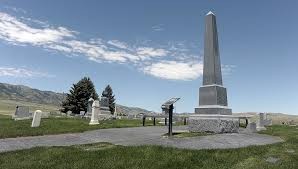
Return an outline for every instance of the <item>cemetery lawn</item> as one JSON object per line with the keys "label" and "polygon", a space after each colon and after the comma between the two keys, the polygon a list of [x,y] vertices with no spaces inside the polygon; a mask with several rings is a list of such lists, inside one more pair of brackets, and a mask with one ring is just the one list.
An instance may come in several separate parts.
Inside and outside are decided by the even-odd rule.
{"label": "cemetery lawn", "polygon": [[[89,125],[89,120],[77,118],[65,118],[67,117],[42,119],[40,127],[31,128],[31,124],[32,120],[27,120],[15,121],[10,118],[12,116],[0,115],[0,138],[9,138],[29,136],[47,135],[52,134],[71,133],[75,133],[82,132],[90,130],[110,128],[134,127],[138,127],[142,126],[142,120],[130,120],[126,119],[116,120],[110,120],[102,122],[98,125]],[[147,120],[146,122],[146,126],[152,126],[154,122]],[[157,122],[156,125],[160,125]]]}
{"label": "cemetery lawn", "polygon": [[[0,153],[0,168],[11,169],[57,169],[72,169],[77,168],[92,169],[96,168],[107,169],[164,169],[168,168],[183,169],[200,169],[204,168],[209,169],[245,169],[249,168],[253,169],[257,168],[259,169],[268,168],[278,169],[276,168],[294,169],[298,169],[298,131],[297,127],[281,126],[272,126],[266,131],[262,132],[270,135],[279,136],[286,142],[262,146],[252,146],[244,148],[219,150],[189,150],[173,148],[169,148],[158,146],[139,146],[135,147],[131,146],[127,147],[114,145],[107,143],[101,143],[86,145],[63,147],[39,147],[26,150],[21,150],[12,152]],[[266,162],[268,158],[279,159],[275,162]]]}

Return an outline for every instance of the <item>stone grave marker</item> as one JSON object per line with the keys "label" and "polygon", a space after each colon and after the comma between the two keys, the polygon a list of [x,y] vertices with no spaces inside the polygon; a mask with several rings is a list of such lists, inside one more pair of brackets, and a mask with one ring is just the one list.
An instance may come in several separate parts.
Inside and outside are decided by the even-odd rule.
{"label": "stone grave marker", "polygon": [[14,119],[17,120],[21,120],[30,119],[31,117],[31,115],[29,111],[29,107],[27,106],[16,106],[16,110],[14,115],[13,116]]}
{"label": "stone grave marker", "polygon": [[41,110],[36,110],[34,113],[32,122],[31,127],[39,127],[40,125],[41,120],[42,112]]}
{"label": "stone grave marker", "polygon": [[90,118],[92,113],[92,105],[94,101],[93,97],[92,99],[91,97],[88,101],[87,112],[85,115],[85,117]]}
{"label": "stone grave marker", "polygon": [[265,122],[264,113],[259,113],[259,119],[257,121],[257,129],[258,131],[265,130],[266,130],[265,126]]}
{"label": "stone grave marker", "polygon": [[72,111],[67,111],[66,115],[67,113],[67,116],[71,116],[72,115]]}
{"label": "stone grave marker", "polygon": [[99,124],[98,117],[98,116],[100,113],[100,105],[98,100],[95,100],[92,105],[92,112],[91,119],[89,125],[95,125]]}
{"label": "stone grave marker", "polygon": [[85,113],[85,111],[80,111],[80,117],[84,117]]}
{"label": "stone grave marker", "polygon": [[257,132],[256,122],[255,124],[255,122],[251,122],[250,124],[249,122],[246,128],[248,131],[253,133]]}
{"label": "stone grave marker", "polygon": [[99,116],[100,120],[102,120],[111,119],[112,117],[112,116],[109,106],[109,101],[107,97],[103,96],[101,97],[100,108],[100,112]]}

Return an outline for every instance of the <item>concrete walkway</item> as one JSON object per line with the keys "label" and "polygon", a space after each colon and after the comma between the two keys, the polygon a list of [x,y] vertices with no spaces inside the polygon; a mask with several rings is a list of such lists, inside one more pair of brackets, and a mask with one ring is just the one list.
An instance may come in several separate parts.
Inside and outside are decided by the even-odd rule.
{"label": "concrete walkway", "polygon": [[[27,137],[0,139],[0,152],[10,151],[42,146],[68,146],[72,145],[93,143],[100,142],[109,142],[113,144],[126,146],[147,145],[160,145],[180,148],[193,149],[216,149],[235,148],[244,147],[252,145],[262,145],[282,142],[283,140],[277,137],[253,133],[247,134],[243,133],[237,134],[221,134],[206,136],[182,138],[165,138],[161,136],[167,132],[166,126],[156,126],[154,127],[145,127],[123,128],[101,129],[99,130],[89,131],[82,133],[65,134]],[[173,130],[186,130],[186,126],[175,126]]]}

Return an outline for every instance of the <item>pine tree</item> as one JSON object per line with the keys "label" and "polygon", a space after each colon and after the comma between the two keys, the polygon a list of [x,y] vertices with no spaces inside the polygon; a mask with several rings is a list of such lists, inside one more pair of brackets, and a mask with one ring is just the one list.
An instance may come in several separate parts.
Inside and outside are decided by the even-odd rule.
{"label": "pine tree", "polygon": [[98,94],[97,94],[93,83],[90,79],[89,77],[83,77],[78,83],[74,84],[73,85],[70,90],[62,104],[63,109],[60,111],[64,112],[71,111],[75,114],[79,114],[81,110],[87,112],[88,101],[91,96],[94,100],[98,99]]}
{"label": "pine tree", "polygon": [[102,97],[103,96],[108,98],[109,106],[111,114],[113,114],[115,110],[115,96],[113,95],[113,91],[110,85],[107,85],[105,89],[102,93]]}

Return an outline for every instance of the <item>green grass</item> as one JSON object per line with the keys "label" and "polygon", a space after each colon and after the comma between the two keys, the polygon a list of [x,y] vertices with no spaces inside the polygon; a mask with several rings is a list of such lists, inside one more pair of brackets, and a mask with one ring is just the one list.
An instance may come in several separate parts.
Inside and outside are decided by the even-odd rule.
{"label": "green grass", "polygon": [[10,115],[14,112],[17,105],[22,106],[29,106],[30,111],[33,112],[36,110],[42,110],[44,112],[51,112],[51,111],[55,112],[60,108],[57,106],[53,105],[49,105],[34,103],[30,102],[20,101],[10,100],[0,99],[0,114]]}
{"label": "green grass", "polygon": [[[297,127],[281,126],[273,126],[263,133],[279,136],[283,138],[286,142],[271,145],[259,146],[252,146],[244,148],[220,150],[189,150],[173,148],[167,148],[159,146],[146,146],[130,147],[118,146],[107,143],[103,143],[66,147],[40,147],[27,150],[16,151],[12,152],[0,153],[0,168],[7,169],[75,169],[83,168],[88,169],[100,168],[101,169],[164,169],[168,168],[181,169],[246,169],[278,169],[298,169],[298,132]],[[269,156],[281,159],[274,164],[265,161]],[[288,150],[295,150],[289,154]]]}
{"label": "green grass", "polygon": [[[72,133],[98,129],[111,128],[134,127],[138,127],[142,126],[142,120],[132,120],[124,119],[101,121],[99,125],[89,125],[89,120],[77,118],[54,118],[42,119],[40,127],[35,128],[31,128],[31,120],[26,120],[16,121],[12,120],[10,116],[0,115],[0,138],[8,138],[26,136],[48,135],[49,134]],[[146,122],[146,126],[152,126],[154,122],[147,120]]]}

